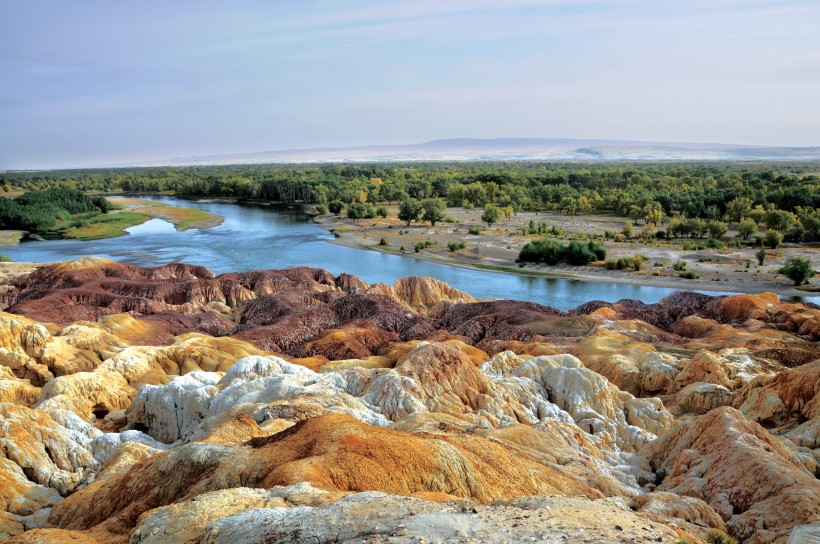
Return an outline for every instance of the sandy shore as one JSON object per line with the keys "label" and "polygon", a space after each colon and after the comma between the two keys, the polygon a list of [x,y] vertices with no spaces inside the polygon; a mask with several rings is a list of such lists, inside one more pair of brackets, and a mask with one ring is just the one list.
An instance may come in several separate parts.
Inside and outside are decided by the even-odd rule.
{"label": "sandy shore", "polygon": [[162,219],[171,223],[180,231],[191,229],[202,229],[215,227],[221,225],[224,221],[223,217],[206,211],[182,206],[167,205],[154,201],[128,197],[108,197],[113,202],[125,206],[129,211],[142,214],[150,217]]}
{"label": "sandy shore", "polygon": [[[396,211],[391,209],[390,217],[355,221],[333,215],[316,216],[315,222],[336,236],[332,243],[354,248],[372,250],[459,267],[536,276],[562,277],[573,280],[721,292],[774,292],[783,297],[820,297],[820,293],[797,289],[777,271],[789,255],[807,255],[818,265],[820,253],[816,248],[783,248],[768,251],[764,266],[758,266],[755,254],[759,248],[729,248],[722,250],[683,250],[680,243],[656,243],[650,244],[605,242],[609,258],[642,254],[648,258],[642,270],[607,270],[603,266],[531,265],[521,268],[514,261],[524,243],[536,237],[522,235],[519,229],[531,220],[558,225],[566,235],[581,233],[591,234],[605,230],[620,230],[624,223],[623,218],[608,216],[571,217],[548,214],[523,213],[477,235],[468,234],[468,227],[481,226],[479,210],[450,209],[448,213],[455,222],[437,223],[434,228],[428,223],[407,225],[394,218]],[[700,276],[696,279],[682,279],[672,266],[681,260]],[[452,252],[447,248],[450,242],[463,242],[467,247]],[[433,242],[429,247],[415,251],[414,245],[425,240]],[[813,280],[811,288],[817,288],[817,280]]]}

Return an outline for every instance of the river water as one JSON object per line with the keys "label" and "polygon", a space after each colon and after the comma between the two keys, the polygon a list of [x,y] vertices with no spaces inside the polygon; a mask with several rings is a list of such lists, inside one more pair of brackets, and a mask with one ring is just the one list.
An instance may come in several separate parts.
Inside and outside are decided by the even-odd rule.
{"label": "river water", "polygon": [[329,243],[333,236],[311,221],[310,217],[297,210],[283,210],[261,205],[242,205],[218,202],[185,202],[165,197],[154,197],[158,201],[206,210],[225,217],[223,225],[208,229],[195,229],[179,232],[168,222],[156,218],[128,230],[130,235],[95,241],[54,240],[25,242],[16,247],[2,248],[2,252],[18,262],[46,262],[67,260],[86,255],[102,257],[143,266],[154,266],[177,261],[206,266],[217,274],[224,272],[282,268],[303,265],[325,268],[335,274],[346,272],[360,277],[369,283],[392,283],[398,278],[415,275],[431,276],[480,298],[501,298],[532,301],[566,310],[592,300],[615,301],[626,298],[653,303],[675,290],[665,288],[516,275],[466,269],[373,251],[349,248]]}

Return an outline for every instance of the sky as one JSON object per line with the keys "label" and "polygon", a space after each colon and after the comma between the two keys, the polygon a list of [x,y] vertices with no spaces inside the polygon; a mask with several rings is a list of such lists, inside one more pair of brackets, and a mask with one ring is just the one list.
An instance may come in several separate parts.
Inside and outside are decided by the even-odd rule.
{"label": "sky", "polygon": [[455,0],[375,1],[252,0],[218,1],[0,0],[0,169],[52,168],[135,163],[181,157],[288,149],[412,143],[455,137],[592,138],[801,146],[820,144],[820,0],[542,0]]}

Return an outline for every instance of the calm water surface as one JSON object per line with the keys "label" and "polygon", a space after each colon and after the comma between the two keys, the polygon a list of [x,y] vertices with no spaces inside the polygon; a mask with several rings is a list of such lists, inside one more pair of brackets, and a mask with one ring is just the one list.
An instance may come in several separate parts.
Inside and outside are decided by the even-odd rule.
{"label": "calm water surface", "polygon": [[591,282],[554,278],[530,277],[465,269],[372,251],[348,248],[330,243],[332,236],[299,211],[275,209],[266,206],[208,202],[183,202],[171,198],[157,197],[152,200],[206,210],[225,217],[224,223],[219,227],[178,232],[170,223],[155,218],[129,230],[129,236],[86,242],[62,240],[24,242],[20,246],[1,250],[15,261],[45,262],[67,260],[84,255],[98,256],[144,266],[153,266],[176,261],[204,265],[216,273],[262,269],[272,269],[303,265],[325,268],[335,274],[347,271],[370,283],[381,282],[392,283],[398,278],[414,275],[431,276],[480,298],[503,298],[532,301],[562,309],[569,309],[591,300],[615,301],[626,298],[655,302],[675,290],[663,288]]}

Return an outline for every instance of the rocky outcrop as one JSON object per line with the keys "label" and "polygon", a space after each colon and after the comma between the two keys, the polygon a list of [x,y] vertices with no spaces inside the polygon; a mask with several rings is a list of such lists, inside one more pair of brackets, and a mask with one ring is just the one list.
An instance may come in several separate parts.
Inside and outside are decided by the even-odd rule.
{"label": "rocky outcrop", "polygon": [[681,423],[660,439],[647,446],[642,453],[654,468],[664,476],[657,489],[704,500],[719,514],[732,534],[750,543],[766,543],[785,542],[794,525],[813,523],[820,517],[820,484],[785,444],[757,424],[744,418],[740,412],[728,407],[718,408],[699,418],[693,424]]}
{"label": "rocky outcrop", "polygon": [[656,304],[591,302],[569,312],[515,300],[479,301],[430,278],[405,278],[389,286],[309,267],[215,275],[205,268],[178,264],[144,269],[96,259],[78,259],[3,280],[0,305],[13,313],[0,313],[0,534],[18,542],[241,542],[358,539],[381,535],[402,542],[415,535],[445,541],[588,540],[592,541],[699,540],[709,526],[750,542],[783,542],[793,526],[817,521],[820,425],[818,309],[765,294],[721,297],[678,292]]}

